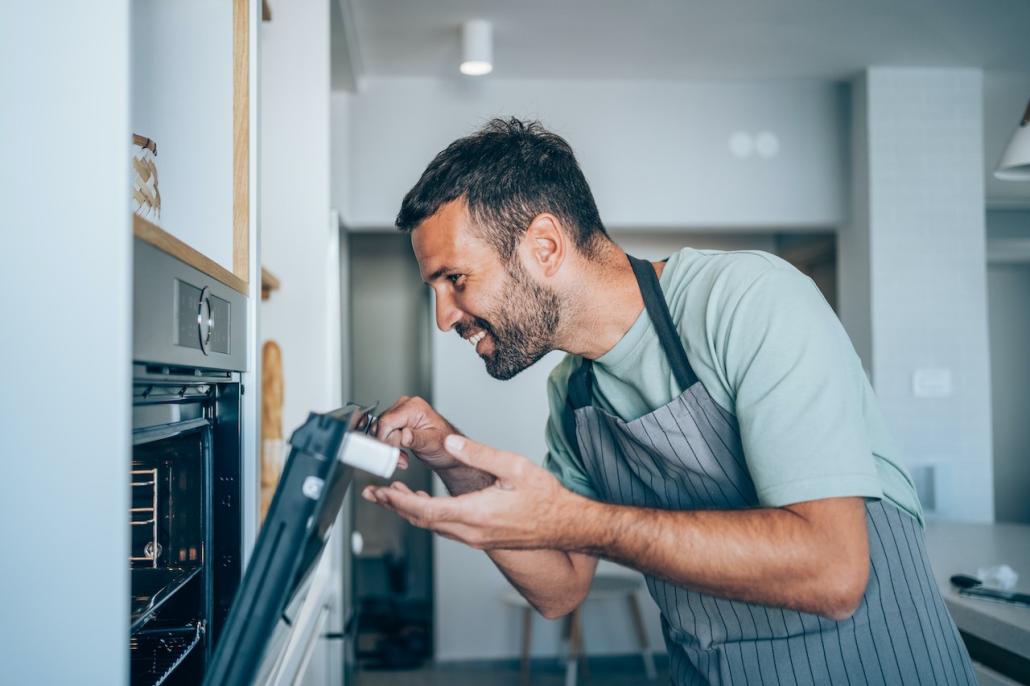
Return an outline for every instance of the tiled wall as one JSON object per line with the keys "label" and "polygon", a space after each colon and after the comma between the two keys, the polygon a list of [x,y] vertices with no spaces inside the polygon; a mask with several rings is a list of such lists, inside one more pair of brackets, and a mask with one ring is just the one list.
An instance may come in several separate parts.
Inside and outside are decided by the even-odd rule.
{"label": "tiled wall", "polygon": [[[870,349],[861,351],[888,420],[910,467],[933,466],[938,517],[990,521],[992,514],[990,387],[986,295],[982,111],[982,74],[974,70],[873,68],[854,84],[853,119],[856,162],[851,226],[845,244],[868,246],[848,258],[860,262],[845,273],[841,291],[858,290],[846,305],[845,321],[853,329],[867,317]],[[916,397],[912,377],[919,369],[951,375],[951,390],[934,397]],[[868,312],[858,311],[867,295]]]}

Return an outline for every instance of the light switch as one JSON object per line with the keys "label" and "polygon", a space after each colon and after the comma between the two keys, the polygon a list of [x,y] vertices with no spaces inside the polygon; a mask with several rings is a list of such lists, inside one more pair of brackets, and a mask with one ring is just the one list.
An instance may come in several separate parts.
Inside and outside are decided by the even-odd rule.
{"label": "light switch", "polygon": [[913,371],[912,384],[913,395],[918,398],[940,398],[952,396],[953,392],[952,371],[947,368],[924,368]]}

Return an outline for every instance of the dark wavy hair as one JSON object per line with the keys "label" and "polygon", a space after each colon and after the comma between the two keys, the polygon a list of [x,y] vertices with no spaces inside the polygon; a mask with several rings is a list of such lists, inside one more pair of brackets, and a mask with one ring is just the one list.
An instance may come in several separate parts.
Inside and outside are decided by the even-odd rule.
{"label": "dark wavy hair", "polygon": [[561,137],[547,130],[538,122],[511,118],[492,120],[475,133],[452,142],[431,161],[414,187],[405,196],[394,224],[402,231],[412,231],[447,203],[460,198],[465,199],[471,218],[504,262],[510,259],[533,218],[545,211],[558,217],[580,251],[590,257],[607,235],[588,184],[568,143]]}

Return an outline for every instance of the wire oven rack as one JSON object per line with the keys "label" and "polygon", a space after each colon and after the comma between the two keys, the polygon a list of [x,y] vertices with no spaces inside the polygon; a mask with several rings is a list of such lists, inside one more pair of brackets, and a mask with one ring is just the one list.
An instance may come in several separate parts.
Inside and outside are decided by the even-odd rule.
{"label": "wire oven rack", "polygon": [[[158,539],[158,471],[155,467],[151,469],[134,469],[130,471],[131,477],[132,499],[133,506],[130,507],[130,523],[132,527],[150,527],[150,539],[139,551],[134,546],[130,554],[129,562],[149,562],[152,567],[157,567],[160,550]],[[144,506],[134,506],[138,502],[150,502]]]}
{"label": "wire oven rack", "polygon": [[202,640],[205,630],[203,621],[196,624],[178,628],[146,630],[133,635],[130,639],[130,664],[133,684],[148,684],[152,686],[160,686],[189,655]]}

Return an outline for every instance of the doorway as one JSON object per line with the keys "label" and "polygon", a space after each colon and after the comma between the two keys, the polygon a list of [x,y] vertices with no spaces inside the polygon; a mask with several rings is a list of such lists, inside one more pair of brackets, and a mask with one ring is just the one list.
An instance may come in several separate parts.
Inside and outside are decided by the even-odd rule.
{"label": "doorway", "polygon": [[[351,399],[361,403],[378,403],[381,412],[403,395],[430,396],[430,313],[428,288],[422,283],[408,236],[397,232],[351,233],[349,237],[349,307]],[[363,544],[352,560],[353,604],[359,616],[356,649],[357,683],[361,684],[361,671],[412,668],[433,657],[433,574],[431,533],[414,527],[392,513],[358,497],[352,499],[353,529],[360,534]],[[431,472],[416,460],[410,460],[408,470],[399,470],[392,479],[405,482],[411,489],[431,491]],[[369,483],[387,483],[370,475],[356,477],[353,489],[356,494]]]}

